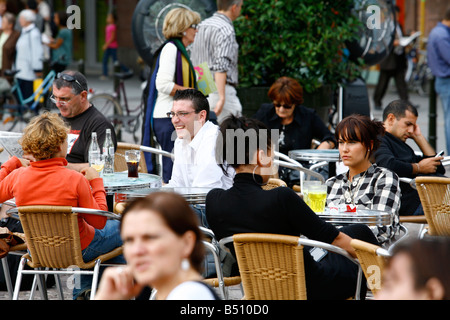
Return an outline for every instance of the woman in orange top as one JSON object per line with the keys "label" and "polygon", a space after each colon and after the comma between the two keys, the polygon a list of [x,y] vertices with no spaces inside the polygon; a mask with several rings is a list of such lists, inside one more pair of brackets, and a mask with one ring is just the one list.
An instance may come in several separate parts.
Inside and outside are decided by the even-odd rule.
{"label": "woman in orange top", "polygon": [[[15,197],[16,206],[37,205],[50,205],[80,207],[104,210],[108,210],[103,182],[94,168],[87,167],[80,172],[65,168],[68,163],[65,158],[68,146],[67,142],[68,128],[59,115],[51,113],[45,113],[36,117],[28,124],[20,141],[24,154],[33,159],[32,161],[13,157],[3,164],[0,171],[0,203]],[[102,253],[108,252],[122,244],[119,231],[119,222],[97,215],[79,214],[78,220],[82,253],[84,261],[89,261]],[[119,260],[124,263],[123,256]],[[78,293],[74,289],[74,296]],[[91,287],[88,282],[86,287]]]}

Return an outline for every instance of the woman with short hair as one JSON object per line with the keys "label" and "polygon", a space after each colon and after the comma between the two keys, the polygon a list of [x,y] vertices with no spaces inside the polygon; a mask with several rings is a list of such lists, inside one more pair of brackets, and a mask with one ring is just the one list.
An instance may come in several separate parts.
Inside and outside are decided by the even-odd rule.
{"label": "woman with short hair", "polygon": [[[33,160],[19,159],[14,156],[3,164],[0,171],[0,203],[15,198],[15,206],[43,205],[66,206],[88,208],[108,211],[103,180],[95,169],[91,167],[86,167],[79,172],[66,168],[68,163],[65,157],[67,153],[68,144],[67,140],[69,129],[62,118],[58,114],[46,112],[32,119],[25,129],[23,135],[19,141],[24,152],[24,156]],[[87,262],[122,245],[119,230],[119,224],[117,220],[109,220],[104,216],[85,214],[78,214],[78,223],[83,260]],[[81,286],[74,288],[74,299],[90,289],[92,276],[81,276]],[[110,260],[118,263],[124,263],[123,257],[119,256]]]}
{"label": "woman with short hair", "polygon": [[370,161],[380,144],[380,137],[384,134],[385,130],[382,122],[373,120],[366,116],[353,114],[343,119],[336,127],[335,134],[341,159],[344,165],[348,167],[348,171],[328,179],[326,183],[328,187],[327,198],[327,207],[337,207],[342,211],[351,211],[361,209],[377,210],[391,213],[393,222],[390,226],[372,228],[380,243],[384,243],[393,237],[399,225],[400,191],[398,175],[388,169],[376,165]]}

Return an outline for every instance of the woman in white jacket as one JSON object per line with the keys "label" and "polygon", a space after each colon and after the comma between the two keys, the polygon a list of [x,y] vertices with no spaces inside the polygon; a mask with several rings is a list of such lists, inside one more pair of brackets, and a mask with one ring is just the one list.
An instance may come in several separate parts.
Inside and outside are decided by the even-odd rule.
{"label": "woman in white jacket", "polygon": [[16,58],[15,69],[19,71],[16,76],[22,93],[22,97],[25,99],[33,94],[33,81],[42,76],[43,64],[43,46],[41,40],[41,33],[34,23],[36,18],[35,12],[27,9],[20,12],[19,17],[19,22],[22,28],[21,33],[16,45]]}

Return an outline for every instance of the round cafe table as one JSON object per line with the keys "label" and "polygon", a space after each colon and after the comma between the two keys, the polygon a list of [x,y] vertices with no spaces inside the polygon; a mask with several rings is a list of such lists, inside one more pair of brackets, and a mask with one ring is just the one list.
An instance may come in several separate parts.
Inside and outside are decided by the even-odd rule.
{"label": "round cafe table", "polygon": [[288,156],[293,159],[297,161],[325,161],[329,163],[329,176],[331,177],[336,175],[336,162],[338,162],[340,157],[338,149],[298,149],[296,150],[292,150],[288,152]]}
{"label": "round cafe table", "polygon": [[331,213],[327,207],[323,213],[317,213],[318,216],[328,222],[336,226],[345,226],[351,224],[364,224],[368,226],[387,226],[392,224],[392,216],[390,213],[382,211],[364,209],[356,210],[356,212],[345,212]]}
{"label": "round cafe table", "polygon": [[105,190],[108,195],[116,194],[120,192],[124,192],[133,190],[137,190],[147,188],[158,188],[162,186],[162,180],[160,176],[152,174],[144,173],[139,173],[139,178],[128,178],[128,172],[116,172],[112,175],[103,175],[103,179]]}
{"label": "round cafe table", "polygon": [[189,204],[204,204],[205,202],[207,193],[211,190],[211,188],[189,187],[160,187],[156,188],[146,188],[133,190],[129,190],[122,192],[116,194],[116,202],[127,202],[139,197],[144,197],[149,194],[153,192],[174,192],[179,194],[183,196]]}

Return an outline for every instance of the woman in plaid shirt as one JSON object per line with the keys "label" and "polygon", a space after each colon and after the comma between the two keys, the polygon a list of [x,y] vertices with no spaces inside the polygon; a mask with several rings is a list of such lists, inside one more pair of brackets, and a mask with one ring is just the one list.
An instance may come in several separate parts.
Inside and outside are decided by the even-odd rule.
{"label": "woman in plaid shirt", "polygon": [[392,213],[393,223],[389,226],[372,228],[380,243],[384,243],[394,235],[399,223],[398,213],[400,206],[400,189],[398,176],[390,170],[380,167],[371,162],[372,156],[380,143],[379,136],[385,132],[382,122],[372,120],[368,117],[354,114],[343,119],[336,128],[335,135],[343,164],[348,167],[348,171],[331,178],[327,182],[328,189],[327,202],[327,207],[335,207],[349,211],[356,209],[365,209],[376,210]]}

